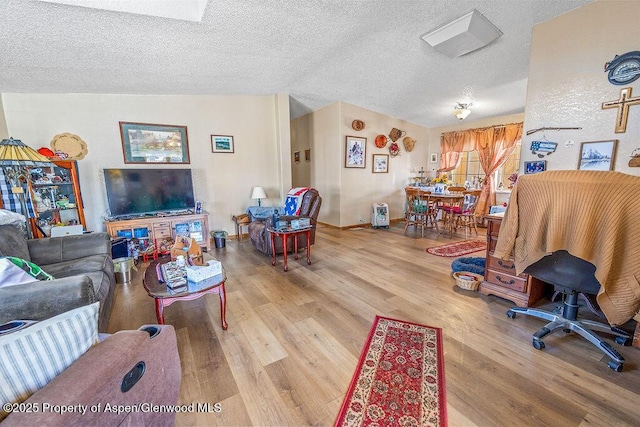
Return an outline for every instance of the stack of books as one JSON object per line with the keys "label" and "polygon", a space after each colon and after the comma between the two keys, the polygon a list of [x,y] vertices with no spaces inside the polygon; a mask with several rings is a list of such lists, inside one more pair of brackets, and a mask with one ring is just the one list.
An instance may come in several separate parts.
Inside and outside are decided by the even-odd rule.
{"label": "stack of books", "polygon": [[188,289],[186,276],[187,274],[185,265],[178,265],[178,263],[174,261],[161,264],[161,268],[163,280],[167,286],[167,287],[172,293],[176,293],[184,291]]}

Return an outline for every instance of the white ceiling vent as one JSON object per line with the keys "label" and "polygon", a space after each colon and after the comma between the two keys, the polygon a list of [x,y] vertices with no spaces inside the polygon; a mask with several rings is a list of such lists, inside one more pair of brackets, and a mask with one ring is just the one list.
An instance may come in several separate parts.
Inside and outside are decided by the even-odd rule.
{"label": "white ceiling vent", "polygon": [[481,48],[487,45],[502,35],[502,32],[478,11],[475,9],[461,17],[420,37],[426,42],[437,50],[449,57],[453,58],[458,57]]}

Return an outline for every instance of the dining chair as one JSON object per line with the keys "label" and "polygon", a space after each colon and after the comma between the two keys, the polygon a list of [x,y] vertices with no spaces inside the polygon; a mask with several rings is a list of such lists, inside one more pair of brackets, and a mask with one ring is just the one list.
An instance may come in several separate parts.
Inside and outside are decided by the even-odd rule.
{"label": "dining chair", "polygon": [[444,195],[438,197],[438,203],[437,208],[441,213],[441,220],[443,223],[443,231],[448,230],[451,238],[456,229],[455,212],[460,212],[463,210],[464,200],[464,193],[467,189],[464,187],[453,186],[447,188],[448,194]]}
{"label": "dining chair", "polygon": [[404,234],[406,234],[408,227],[412,225],[421,228],[421,236],[424,237],[424,230],[427,226],[428,219],[430,214],[429,209],[429,197],[430,193],[416,188],[407,187],[405,188],[407,207],[405,215],[405,221]]}
{"label": "dining chair", "polygon": [[456,228],[463,227],[465,231],[465,240],[468,236],[468,233],[472,228],[478,236],[476,208],[482,190],[468,190],[463,192],[465,196],[464,203],[461,210],[454,210],[453,213]]}

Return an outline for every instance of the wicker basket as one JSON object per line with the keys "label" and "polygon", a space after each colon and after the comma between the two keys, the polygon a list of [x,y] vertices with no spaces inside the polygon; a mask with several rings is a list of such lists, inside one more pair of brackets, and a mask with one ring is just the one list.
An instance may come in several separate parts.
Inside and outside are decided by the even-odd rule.
{"label": "wicker basket", "polygon": [[456,281],[457,286],[461,288],[466,290],[470,290],[474,291],[478,289],[480,283],[483,279],[483,277],[477,274],[465,271],[462,271],[453,273],[453,276]]}

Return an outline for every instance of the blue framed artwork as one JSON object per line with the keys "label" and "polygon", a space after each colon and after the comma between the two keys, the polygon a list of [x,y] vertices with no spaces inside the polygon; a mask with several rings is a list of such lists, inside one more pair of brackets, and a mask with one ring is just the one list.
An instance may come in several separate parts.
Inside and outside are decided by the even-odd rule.
{"label": "blue framed artwork", "polygon": [[188,145],[187,126],[123,122],[119,122],[123,149],[124,163],[135,164],[163,163],[180,164],[190,164]]}
{"label": "blue framed artwork", "polygon": [[211,139],[212,151],[214,153],[234,153],[234,143],[233,136],[225,135],[211,135]]}

